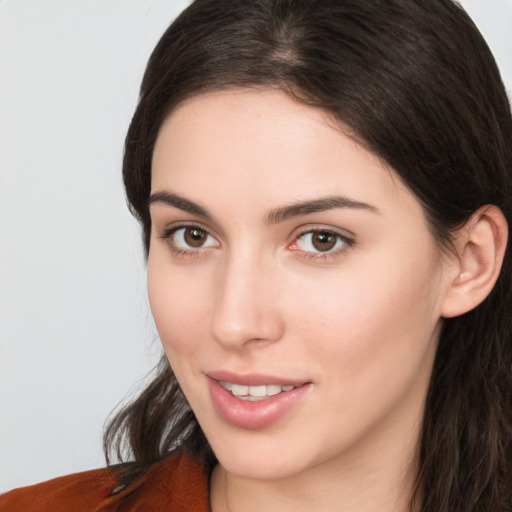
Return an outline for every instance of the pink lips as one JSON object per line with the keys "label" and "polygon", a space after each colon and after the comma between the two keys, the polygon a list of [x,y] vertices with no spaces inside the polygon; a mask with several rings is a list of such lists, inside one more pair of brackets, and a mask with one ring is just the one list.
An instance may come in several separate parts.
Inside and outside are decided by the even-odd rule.
{"label": "pink lips", "polygon": [[[225,372],[212,372],[208,374],[210,395],[214,406],[219,415],[228,423],[237,427],[249,429],[258,429],[266,427],[274,423],[287,413],[307,392],[313,384],[295,381],[286,381],[282,379],[260,375],[240,376]],[[218,381],[224,381],[247,386],[254,386],[270,384],[275,384],[283,386],[290,385],[297,386],[293,390],[277,394],[259,401],[247,401],[236,397],[222,386]]]}

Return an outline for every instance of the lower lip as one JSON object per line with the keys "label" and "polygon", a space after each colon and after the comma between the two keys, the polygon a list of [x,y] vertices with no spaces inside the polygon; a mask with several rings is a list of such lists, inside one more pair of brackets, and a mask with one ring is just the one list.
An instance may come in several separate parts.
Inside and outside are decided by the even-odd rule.
{"label": "lower lip", "polygon": [[278,394],[259,401],[250,401],[237,398],[219,384],[219,382],[213,379],[209,379],[209,385],[210,393],[214,407],[221,417],[228,423],[234,426],[247,429],[258,429],[266,427],[276,422],[290,410],[307,392],[311,388],[311,384],[305,384],[287,392],[282,392]]}

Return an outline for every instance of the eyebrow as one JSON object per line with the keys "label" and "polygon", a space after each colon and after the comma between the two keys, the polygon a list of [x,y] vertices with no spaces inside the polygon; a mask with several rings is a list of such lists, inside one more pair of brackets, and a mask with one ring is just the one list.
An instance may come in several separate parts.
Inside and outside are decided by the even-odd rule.
{"label": "eyebrow", "polygon": [[278,208],[271,211],[267,216],[267,222],[273,224],[281,222],[296,216],[301,216],[313,213],[335,209],[342,208],[358,209],[370,211],[376,213],[380,212],[375,206],[362,202],[354,200],[345,196],[327,196],[329,197],[295,203],[288,206]]}
{"label": "eyebrow", "polygon": [[[342,208],[346,208],[370,211],[374,213],[379,213],[379,209],[370,204],[354,200],[345,196],[329,196],[324,198],[302,201],[274,209],[269,212],[266,219],[268,224],[276,224],[297,216],[303,216],[308,214]],[[149,201],[149,205],[158,203],[174,207],[186,212],[211,220],[213,217],[209,211],[203,207],[185,198],[173,193],[161,191],[151,194]]]}
{"label": "eyebrow", "polygon": [[174,207],[186,212],[208,219],[212,219],[212,215],[206,209],[195,203],[176,194],[167,192],[157,192],[152,194],[149,199],[149,205],[158,203]]}

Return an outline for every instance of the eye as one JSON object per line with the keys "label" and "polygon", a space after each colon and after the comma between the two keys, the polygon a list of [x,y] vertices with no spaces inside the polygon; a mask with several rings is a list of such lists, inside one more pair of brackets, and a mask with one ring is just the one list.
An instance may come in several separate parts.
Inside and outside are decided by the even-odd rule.
{"label": "eye", "polygon": [[182,250],[200,249],[219,245],[215,238],[204,229],[198,226],[182,226],[168,229],[161,238],[167,239],[175,249]]}
{"label": "eye", "polygon": [[304,233],[297,237],[291,248],[297,250],[310,253],[324,253],[335,252],[347,245],[351,245],[352,241],[346,237],[334,231],[323,229],[316,229]]}

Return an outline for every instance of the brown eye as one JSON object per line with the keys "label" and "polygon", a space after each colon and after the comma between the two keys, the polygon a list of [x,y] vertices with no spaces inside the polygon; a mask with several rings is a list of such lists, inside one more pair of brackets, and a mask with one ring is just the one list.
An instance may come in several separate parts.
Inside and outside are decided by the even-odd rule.
{"label": "brown eye", "polygon": [[337,249],[340,249],[347,245],[351,245],[352,241],[348,238],[334,231],[320,229],[309,231],[298,237],[295,243],[295,248],[306,253],[325,253],[332,252]]}
{"label": "brown eye", "polygon": [[218,247],[219,245],[217,240],[206,230],[198,226],[185,226],[171,229],[162,237],[168,239],[172,247],[185,250],[198,249],[202,249],[208,247]]}
{"label": "brown eye", "polygon": [[192,247],[198,248],[203,246],[207,239],[208,235],[205,230],[199,229],[195,227],[189,227],[184,229],[183,237],[186,244]]}
{"label": "brown eye", "polygon": [[336,244],[338,237],[334,234],[329,232],[323,231],[320,231],[312,233],[311,242],[312,246],[318,251],[323,252],[333,249]]}

